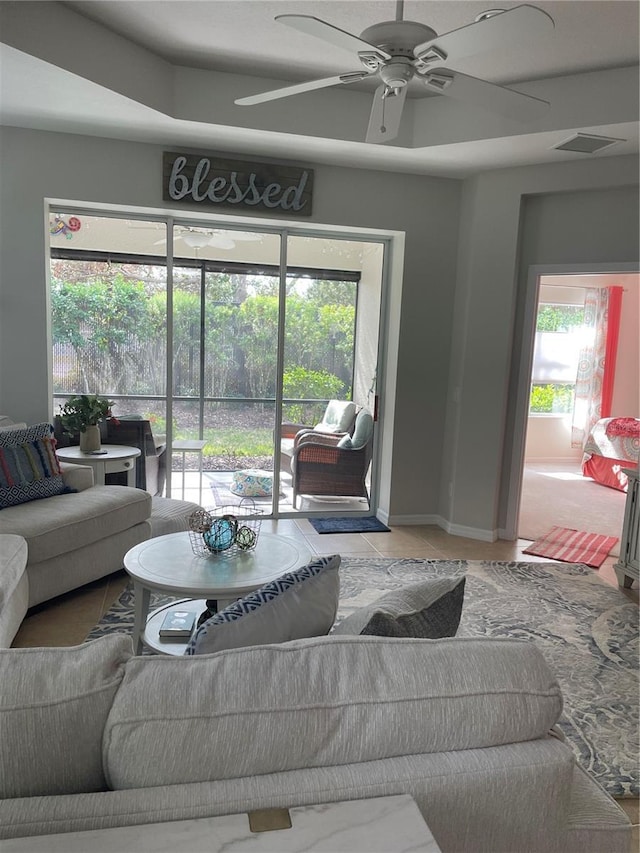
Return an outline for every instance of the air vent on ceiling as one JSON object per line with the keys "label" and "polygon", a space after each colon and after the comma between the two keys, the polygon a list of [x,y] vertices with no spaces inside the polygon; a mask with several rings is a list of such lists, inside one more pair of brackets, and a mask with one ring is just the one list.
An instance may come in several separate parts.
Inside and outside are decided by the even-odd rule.
{"label": "air vent on ceiling", "polygon": [[592,154],[616,143],[626,141],[626,140],[594,135],[592,134],[578,133],[573,136],[559,145],[553,146],[556,150],[568,151]]}

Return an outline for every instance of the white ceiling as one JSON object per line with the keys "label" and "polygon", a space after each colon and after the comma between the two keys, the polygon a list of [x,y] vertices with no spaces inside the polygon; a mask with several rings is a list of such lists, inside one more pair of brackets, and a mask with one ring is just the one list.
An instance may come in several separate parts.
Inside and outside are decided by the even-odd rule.
{"label": "white ceiling", "polygon": [[[266,0],[182,0],[178,2],[88,0],[77,2],[0,2],[0,119],[3,124],[178,145],[210,151],[222,151],[417,173],[461,177],[491,168],[638,153],[638,65],[640,46],[637,0],[568,0],[534,3],[555,20],[551,37],[508,45],[492,54],[480,54],[455,63],[455,69],[551,101],[546,118],[522,126],[437,95],[413,97],[407,102],[400,138],[383,146],[363,143],[371,101],[370,84],[319,90],[254,107],[235,106],[234,98],[297,82],[361,69],[357,57],[274,21],[276,14],[293,13],[314,15],[358,36],[367,26],[397,17],[395,0],[300,0],[291,3]],[[477,0],[405,0],[403,18],[427,24],[441,34],[466,25],[487,8],[510,9],[520,3]],[[579,130],[624,140],[592,156],[558,151],[552,148]]]}
{"label": "white ceiling", "polygon": [[[360,65],[340,49],[295,32],[273,19],[277,15],[294,13],[312,15],[356,35],[373,24],[396,19],[396,1],[390,0],[300,0],[296,2],[274,2],[270,0],[231,0],[163,2],[116,0],[79,0],[63,4],[102,24],[173,63],[181,65],[297,81],[329,76],[339,71],[360,70]],[[638,5],[634,2],[562,0],[530,4],[548,13],[556,23],[553,37],[541,44],[507,46],[502,54],[475,56],[458,69],[502,84],[638,63]],[[442,34],[472,23],[478,14],[492,8],[514,8],[522,3],[485,0],[405,0],[403,18],[425,24]]]}

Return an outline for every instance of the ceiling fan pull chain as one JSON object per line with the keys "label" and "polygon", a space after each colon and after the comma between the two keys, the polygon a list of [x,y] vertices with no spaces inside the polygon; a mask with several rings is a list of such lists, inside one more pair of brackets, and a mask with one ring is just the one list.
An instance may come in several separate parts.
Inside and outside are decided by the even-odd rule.
{"label": "ceiling fan pull chain", "polygon": [[385,110],[387,91],[386,89],[382,97],[382,109],[381,120],[380,133],[386,133],[387,129],[385,125]]}

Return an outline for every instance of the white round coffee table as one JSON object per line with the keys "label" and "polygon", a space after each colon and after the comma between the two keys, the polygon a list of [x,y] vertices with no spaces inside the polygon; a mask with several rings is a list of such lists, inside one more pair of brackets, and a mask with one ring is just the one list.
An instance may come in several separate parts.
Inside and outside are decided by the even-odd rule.
{"label": "white round coffee table", "polygon": [[182,654],[186,644],[173,640],[161,641],[157,633],[163,617],[158,613],[166,608],[160,608],[148,617],[151,591],[163,592],[180,598],[216,600],[219,609],[265,584],[310,561],[312,554],[302,542],[280,535],[260,533],[255,549],[245,552],[238,551],[198,556],[193,553],[188,531],[152,538],[135,546],[124,556],[124,567],[133,580],[135,597],[135,615],[133,638],[136,654],[141,654],[143,643],[155,651],[171,654]]}

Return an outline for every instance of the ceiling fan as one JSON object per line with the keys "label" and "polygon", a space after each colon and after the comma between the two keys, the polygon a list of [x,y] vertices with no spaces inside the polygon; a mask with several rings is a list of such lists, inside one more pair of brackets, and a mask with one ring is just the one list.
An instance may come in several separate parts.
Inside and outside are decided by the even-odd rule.
{"label": "ceiling fan", "polygon": [[[206,229],[190,227],[184,227],[175,233],[174,240],[182,240],[188,247],[197,249],[209,246],[225,249],[233,249],[237,242],[250,242],[262,240],[262,235],[256,233],[224,230],[220,229]],[[166,244],[166,237],[153,243],[155,245]]]}
{"label": "ceiling fan", "polygon": [[469,56],[507,46],[514,42],[544,36],[554,29],[553,19],[540,9],[526,4],[507,10],[494,9],[479,15],[473,23],[439,36],[432,28],[420,23],[403,20],[403,0],[396,2],[396,20],[379,23],[365,29],[358,37],[313,16],[290,14],[276,16],[275,20],[301,32],[311,35],[356,54],[365,69],[281,88],[234,100],[237,105],[254,105],[305,92],[337,85],[355,83],[377,75],[381,82],[375,93],[365,142],[384,143],[398,136],[408,83],[413,80],[420,81],[428,90],[459,100],[473,103],[510,119],[527,122],[541,117],[549,106],[548,102],[453,70],[448,65]]}

